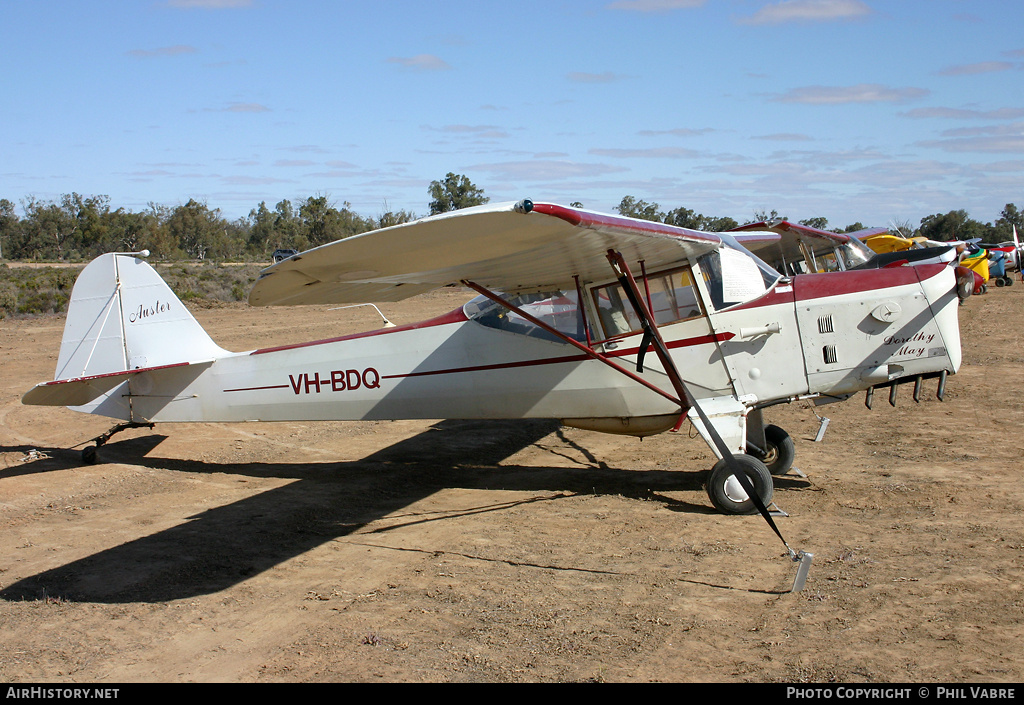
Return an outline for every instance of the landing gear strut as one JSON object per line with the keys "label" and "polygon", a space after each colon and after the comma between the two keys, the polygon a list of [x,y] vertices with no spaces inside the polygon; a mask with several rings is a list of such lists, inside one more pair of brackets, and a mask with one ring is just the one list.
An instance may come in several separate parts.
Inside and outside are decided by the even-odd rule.
{"label": "landing gear strut", "polygon": [[90,445],[83,449],[82,454],[82,459],[83,463],[91,465],[96,463],[98,459],[98,449],[109,441],[111,437],[120,432],[125,430],[144,427],[151,429],[156,425],[152,423],[127,422],[116,425],[105,433],[91,440],[96,445]]}

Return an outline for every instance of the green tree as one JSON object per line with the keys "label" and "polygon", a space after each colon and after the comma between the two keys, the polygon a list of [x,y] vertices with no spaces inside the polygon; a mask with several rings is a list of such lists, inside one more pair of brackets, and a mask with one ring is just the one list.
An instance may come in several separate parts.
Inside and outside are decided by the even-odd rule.
{"label": "green tree", "polygon": [[274,224],[275,218],[274,214],[267,206],[265,201],[261,201],[257,208],[251,210],[248,217],[249,223],[248,245],[250,250],[265,255],[268,251],[268,245],[271,241],[274,233]]}
{"label": "green tree", "polygon": [[665,214],[661,212],[659,204],[636,199],[632,196],[628,195],[623,197],[618,206],[614,207],[616,211],[623,216],[658,222],[663,222]]}
{"label": "green tree", "polygon": [[432,199],[429,206],[431,215],[447,212],[487,203],[490,199],[484,195],[484,191],[476,186],[465,175],[459,175],[449,172],[442,181],[431,181],[428,191]]}
{"label": "green tree", "polygon": [[701,216],[705,221],[705,227],[699,229],[711,232],[723,232],[735,229],[739,224],[736,220],[730,217],[707,217]]}
{"label": "green tree", "polygon": [[936,241],[944,241],[967,240],[977,238],[985,239],[992,227],[970,218],[966,210],[960,209],[944,214],[933,214],[922,219],[919,231],[920,235],[928,239]]}
{"label": "green tree", "polygon": [[13,252],[12,245],[21,241],[21,222],[16,213],[14,203],[6,199],[0,199],[0,262],[5,258],[11,258]]}
{"label": "green tree", "polygon": [[763,210],[755,211],[754,216],[754,222],[765,222],[769,223],[776,220],[790,220],[785,216],[780,216],[777,210],[773,209],[769,212]]}
{"label": "green tree", "polygon": [[803,220],[797,222],[802,225],[820,230],[828,230],[828,220],[824,217],[815,217]]}
{"label": "green tree", "polygon": [[373,229],[384,228],[409,222],[416,220],[416,214],[405,210],[394,211],[388,210],[379,215],[376,220],[372,222]]}
{"label": "green tree", "polygon": [[291,201],[285,200],[278,201],[274,210],[274,216],[272,240],[269,244],[272,249],[287,248],[293,248],[301,251],[309,248],[309,240],[303,233],[302,223]]}
{"label": "green tree", "polygon": [[734,228],[739,225],[733,218],[727,218],[706,216],[684,207],[679,207],[667,212],[661,212],[659,204],[636,199],[632,196],[625,196],[620,202],[616,209],[621,215],[657,222],[661,222],[683,228],[708,232],[723,232]]}
{"label": "green tree", "polygon": [[23,209],[26,215],[24,223],[23,238],[20,248],[20,257],[30,257],[36,259],[64,259],[68,243],[73,241],[76,231],[77,222],[66,210],[56,203],[38,201],[33,197],[29,197],[23,204]]}
{"label": "green tree", "polygon": [[314,247],[367,231],[371,228],[370,222],[353,212],[350,203],[345,202],[340,210],[329,203],[326,196],[308,197],[299,207],[299,218],[309,245]]}
{"label": "green tree", "polygon": [[1008,241],[1012,240],[1014,227],[1016,230],[1019,238],[1024,236],[1024,212],[1018,210],[1014,203],[1008,203],[1000,213],[1000,218],[995,221],[994,226],[994,236],[999,241]]}
{"label": "green tree", "polygon": [[[158,230],[159,225],[153,216],[144,212],[140,213],[135,213],[119,208],[106,216],[105,240],[101,243],[101,252],[113,251],[136,252],[147,249],[155,254],[160,252],[156,244],[160,241],[155,236]],[[166,256],[166,252],[161,253]]]}
{"label": "green tree", "polygon": [[167,222],[167,228],[180,249],[190,257],[196,259],[204,259],[209,255],[214,255],[222,241],[223,223],[219,209],[210,210],[206,204],[190,199],[185,205],[174,208]]}
{"label": "green tree", "polygon": [[666,223],[680,227],[697,230],[702,229],[705,218],[691,209],[680,207],[661,215],[663,216],[659,219]]}

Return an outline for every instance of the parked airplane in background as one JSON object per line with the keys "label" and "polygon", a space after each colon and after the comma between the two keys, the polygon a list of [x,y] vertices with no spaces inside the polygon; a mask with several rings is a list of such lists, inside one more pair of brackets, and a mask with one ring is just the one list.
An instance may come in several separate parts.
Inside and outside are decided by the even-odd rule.
{"label": "parked airplane in background", "polygon": [[742,245],[782,273],[791,275],[829,271],[845,271],[868,262],[876,254],[863,243],[861,238],[886,232],[886,228],[874,228],[846,234],[827,231],[782,220],[758,222],[738,227],[730,231]]}
{"label": "parked airplane in background", "polygon": [[[728,233],[714,234],[543,203],[519,202],[464,209],[356,236],[300,253],[264,270],[248,298],[253,306],[397,301],[444,286],[466,286],[480,294],[464,306],[432,321],[311,342],[232,353],[216,345],[152,268],[138,254],[105,254],[86,266],[74,287],[54,380],[27,391],[23,403],[63,406],[124,421],[96,441],[98,447],[122,428],[164,422],[194,422],[470,418],[553,418],[569,426],[639,437],[678,429],[689,420],[718,458],[706,486],[711,503],[725,513],[765,512],[773,496],[772,473],[784,473],[793,462],[793,442],[783,429],[764,423],[765,409],[794,400],[838,401],[867,388],[937,377],[941,387],[962,361],[953,270],[937,265],[784,276],[745,249]],[[82,457],[94,463],[96,446],[88,447]]]}
{"label": "parked airplane in background", "polygon": [[[961,243],[920,243],[890,234],[886,227],[870,228],[848,233],[836,233],[780,220],[746,225],[730,231],[742,245],[783,273],[830,272],[938,263],[951,265],[955,268],[960,299],[965,300],[976,288],[975,275],[965,267],[957,266],[965,249],[958,247]],[[875,243],[878,251],[869,248],[864,242]],[[888,243],[884,248],[876,243]]]}

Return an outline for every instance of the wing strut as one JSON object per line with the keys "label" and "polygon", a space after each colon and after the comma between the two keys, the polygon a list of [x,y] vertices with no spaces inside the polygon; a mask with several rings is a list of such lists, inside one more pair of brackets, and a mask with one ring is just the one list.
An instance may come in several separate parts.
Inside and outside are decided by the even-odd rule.
{"label": "wing strut", "polygon": [[590,358],[598,360],[646,387],[672,402],[679,405],[681,410],[680,425],[689,407],[680,397],[674,396],[628,370],[592,348],[577,341],[524,311],[520,308],[509,303],[495,293],[471,281],[463,280],[463,284],[496,303],[522,317],[526,320],[579,349]]}
{"label": "wing strut", "polygon": [[[693,408],[724,458],[731,461],[733,453],[709,420],[695,399],[689,392],[659,332],[653,316],[645,303],[638,286],[622,254],[610,249],[607,256],[617,277],[641,322],[643,335],[638,361],[639,367],[648,346],[653,343],[655,351],[680,398],[686,401],[685,408]],[[794,584],[793,591],[801,590],[814,555],[802,551],[798,553],[788,545],[746,473],[738,470],[734,475],[763,518],[785,546],[791,559],[800,564]]]}

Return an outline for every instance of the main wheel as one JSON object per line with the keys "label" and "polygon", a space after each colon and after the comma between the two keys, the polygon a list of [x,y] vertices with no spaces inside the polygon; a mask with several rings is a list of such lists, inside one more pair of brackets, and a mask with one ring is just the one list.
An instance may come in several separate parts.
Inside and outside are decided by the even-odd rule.
{"label": "main wheel", "polygon": [[744,489],[736,475],[741,472],[747,476],[765,507],[770,504],[773,494],[773,486],[772,477],[765,464],[753,456],[738,454],[728,458],[723,458],[713,467],[706,488],[707,492],[712,503],[719,511],[729,514],[752,514],[757,512],[757,507]]}
{"label": "main wheel", "polygon": [[792,467],[795,457],[795,445],[790,435],[780,427],[773,425],[765,426],[766,452],[762,460],[772,475],[783,475]]}
{"label": "main wheel", "polygon": [[970,297],[974,290],[974,284],[973,277],[962,277],[958,280],[957,287],[957,291],[958,297],[962,303],[969,297]]}

